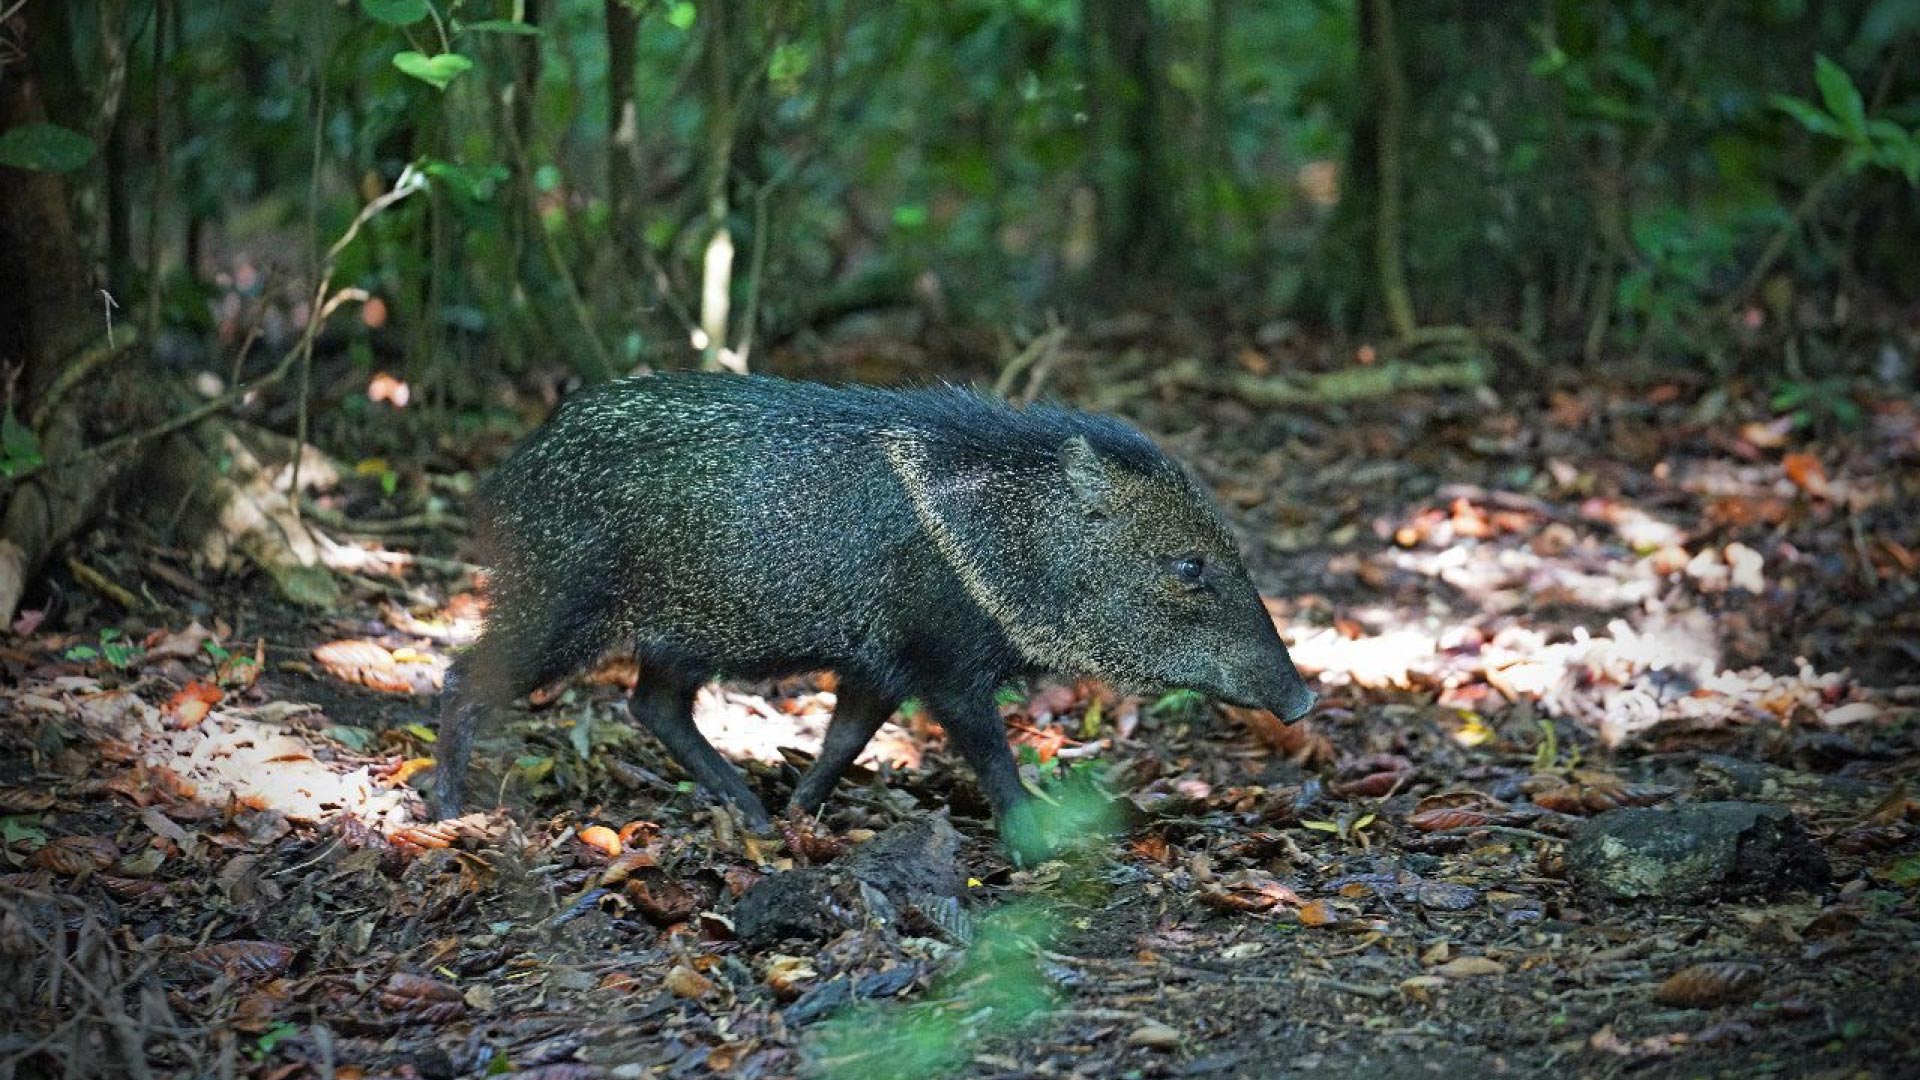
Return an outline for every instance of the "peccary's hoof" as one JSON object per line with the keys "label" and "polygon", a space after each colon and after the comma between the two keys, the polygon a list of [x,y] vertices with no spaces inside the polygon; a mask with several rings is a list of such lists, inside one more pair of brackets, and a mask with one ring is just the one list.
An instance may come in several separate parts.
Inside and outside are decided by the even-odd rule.
{"label": "peccary's hoof", "polygon": [[1588,893],[1607,900],[1653,900],[1676,901],[1769,894],[1822,887],[1830,881],[1829,862],[1792,813],[1783,808],[1742,802],[1711,802],[1664,808],[1621,808],[1599,815],[1578,828],[1566,856],[1570,876]]}

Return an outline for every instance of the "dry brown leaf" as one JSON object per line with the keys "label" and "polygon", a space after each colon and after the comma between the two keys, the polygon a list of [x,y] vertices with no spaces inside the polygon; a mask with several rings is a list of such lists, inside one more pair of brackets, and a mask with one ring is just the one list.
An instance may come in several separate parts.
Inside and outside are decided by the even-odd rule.
{"label": "dry brown leaf", "polygon": [[199,724],[224,697],[224,693],[218,686],[195,680],[171,696],[163,711],[169,725],[176,730],[184,730]]}
{"label": "dry brown leaf", "polygon": [[1913,834],[1913,829],[1902,822],[1884,825],[1862,825],[1849,828],[1834,835],[1830,841],[1830,846],[1839,853],[1853,855],[1868,854],[1893,848],[1905,843]]}
{"label": "dry brown leaf", "polygon": [[65,876],[74,876],[108,869],[119,857],[118,849],[112,842],[101,837],[81,836],[66,836],[53,839],[33,854],[29,861],[32,865]]}
{"label": "dry brown leaf", "polygon": [[818,972],[806,958],[777,954],[769,959],[765,977],[766,984],[775,995],[783,1000],[789,1000],[796,997],[805,989],[804,984],[818,977]]}
{"label": "dry brown leaf", "polygon": [[1788,453],[1782,457],[1782,470],[1789,481],[1809,495],[1818,498],[1827,498],[1831,496],[1829,482],[1822,463],[1816,455],[1809,453]]}
{"label": "dry brown leaf", "polygon": [[467,1009],[460,990],[450,984],[438,979],[401,972],[390,975],[378,995],[379,1002],[385,1008],[428,1023],[445,1023],[463,1016]]}
{"label": "dry brown leaf", "polygon": [[1476,810],[1461,808],[1439,807],[1413,813],[1407,820],[1408,825],[1422,832],[1434,832],[1483,825],[1493,822],[1493,816]]}
{"label": "dry brown leaf", "polygon": [[710,996],[716,989],[716,984],[710,979],[684,964],[677,964],[669,971],[663,981],[666,988],[679,997],[691,999],[700,999]]}
{"label": "dry brown leaf", "polygon": [[577,838],[582,847],[609,858],[619,855],[623,849],[618,835],[611,827],[596,824],[584,827],[579,830]]}
{"label": "dry brown leaf", "polygon": [[1299,906],[1299,917],[1302,924],[1311,927],[1321,927],[1334,925],[1339,922],[1339,916],[1325,900],[1316,899]]}
{"label": "dry brown leaf", "polygon": [[1508,969],[1504,964],[1483,956],[1460,956],[1435,966],[1432,970],[1432,974],[1451,979],[1504,975]]}
{"label": "dry brown leaf", "polygon": [[294,948],[275,942],[252,940],[237,940],[212,944],[192,951],[186,955],[186,962],[208,971],[222,973],[233,979],[250,980],[276,976],[285,972],[291,965],[296,953]]}
{"label": "dry brown leaf", "polygon": [[1675,972],[1659,984],[1654,991],[1654,1000],[1668,1006],[1690,1008],[1709,1008],[1723,1003],[1746,999],[1760,988],[1764,973],[1759,965],[1745,962],[1726,961],[1695,964]]}
{"label": "dry brown leaf", "polygon": [[1661,785],[1620,783],[1571,784],[1548,791],[1536,792],[1532,798],[1536,805],[1558,812],[1575,815],[1590,815],[1622,807],[1645,807],[1667,801],[1677,795],[1677,788]]}
{"label": "dry brown leaf", "polygon": [[1205,884],[1197,897],[1201,902],[1221,910],[1257,912],[1268,911],[1281,904],[1300,905],[1300,898],[1292,889],[1274,879],[1271,875],[1259,870],[1241,870]]}
{"label": "dry brown leaf", "polygon": [[0,814],[17,814],[36,813],[50,808],[56,802],[52,792],[40,789],[12,785],[0,786]]}
{"label": "dry brown leaf", "polygon": [[313,649],[313,656],[330,675],[342,681],[389,693],[411,693],[413,688],[400,669],[392,653],[377,643],[365,640],[349,639],[324,644]]}

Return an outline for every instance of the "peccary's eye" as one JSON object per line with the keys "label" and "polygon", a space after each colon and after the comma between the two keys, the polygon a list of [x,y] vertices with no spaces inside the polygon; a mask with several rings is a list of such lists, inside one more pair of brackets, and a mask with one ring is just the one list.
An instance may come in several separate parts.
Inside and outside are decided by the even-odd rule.
{"label": "peccary's eye", "polygon": [[1169,563],[1169,569],[1173,576],[1183,584],[1192,587],[1198,587],[1204,585],[1205,563],[1201,556],[1194,554],[1175,556]]}

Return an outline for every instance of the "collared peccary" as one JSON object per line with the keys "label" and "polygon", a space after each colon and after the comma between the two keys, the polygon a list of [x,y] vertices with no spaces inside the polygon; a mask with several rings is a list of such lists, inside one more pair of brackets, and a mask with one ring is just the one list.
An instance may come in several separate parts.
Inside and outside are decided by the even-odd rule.
{"label": "collared peccary", "polygon": [[441,815],[457,814],[476,725],[490,712],[619,648],[635,652],[642,675],[629,710],[702,785],[734,802],[754,824],[767,820],[761,801],[691,722],[695,690],[714,677],[760,678],[831,669],[838,674],[838,704],[817,759],[793,792],[794,804],[815,811],[879,726],[909,696],[922,700],[977,776],[1010,850],[1032,855],[1043,843],[994,701],[1009,676],[1045,671],[1098,677],[1123,685],[1186,688],[1295,720],[1317,700],[1297,673],[1216,509],[1187,473],[1127,423],[1048,405],[1018,408],[963,389],[840,388],[761,377],[677,373],[630,378],[577,392],[483,484],[474,516],[492,566],[486,630],[448,673],[433,802]]}

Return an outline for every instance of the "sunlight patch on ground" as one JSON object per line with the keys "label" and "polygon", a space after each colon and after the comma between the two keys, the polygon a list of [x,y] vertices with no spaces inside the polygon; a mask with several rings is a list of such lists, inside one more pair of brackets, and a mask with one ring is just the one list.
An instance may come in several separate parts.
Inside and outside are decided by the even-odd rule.
{"label": "sunlight patch on ground", "polygon": [[1483,683],[1508,702],[1533,701],[1546,715],[1575,720],[1591,728],[1608,746],[1617,746],[1658,725],[1687,730],[1761,722],[1818,722],[1836,726],[1879,715],[1884,708],[1873,691],[1851,688],[1845,672],[1818,673],[1801,660],[1792,674],[1773,675],[1760,668],[1725,669],[1711,618],[1695,609],[1677,614],[1652,613],[1636,626],[1623,619],[1611,619],[1600,634],[1577,626],[1567,640],[1551,641],[1543,631],[1516,623],[1485,637],[1460,625],[1437,628],[1431,616],[1412,626],[1374,618],[1378,631],[1350,636],[1339,629],[1281,625],[1282,634],[1296,643],[1290,651],[1301,670],[1330,686],[1436,691],[1441,704],[1484,705],[1459,691]]}
{"label": "sunlight patch on ground", "polygon": [[344,752],[332,761],[321,758],[334,744],[316,740],[286,725],[287,717],[309,711],[308,707],[275,702],[255,709],[215,708],[203,719],[186,729],[171,729],[166,713],[127,690],[102,690],[92,678],[62,677],[42,691],[17,695],[15,706],[76,719],[111,741],[109,757],[125,767],[118,784],[110,779],[108,786],[139,801],[153,784],[156,770],[166,770],[192,787],[188,798],[213,817],[231,808],[277,814],[292,822],[313,822],[344,814],[374,827],[394,827],[410,818],[405,806],[413,796],[407,788],[391,786],[377,775],[381,762]]}
{"label": "sunlight patch on ground", "polygon": [[[786,700],[781,708],[761,696],[709,686],[701,690],[693,707],[696,725],[722,755],[734,761],[751,760],[772,763],[782,761],[781,747],[791,747],[816,755],[829,722],[836,695],[825,692],[805,694]],[[908,732],[889,722],[870,740],[856,762],[869,766],[885,763],[900,768],[919,768],[923,751]]]}

